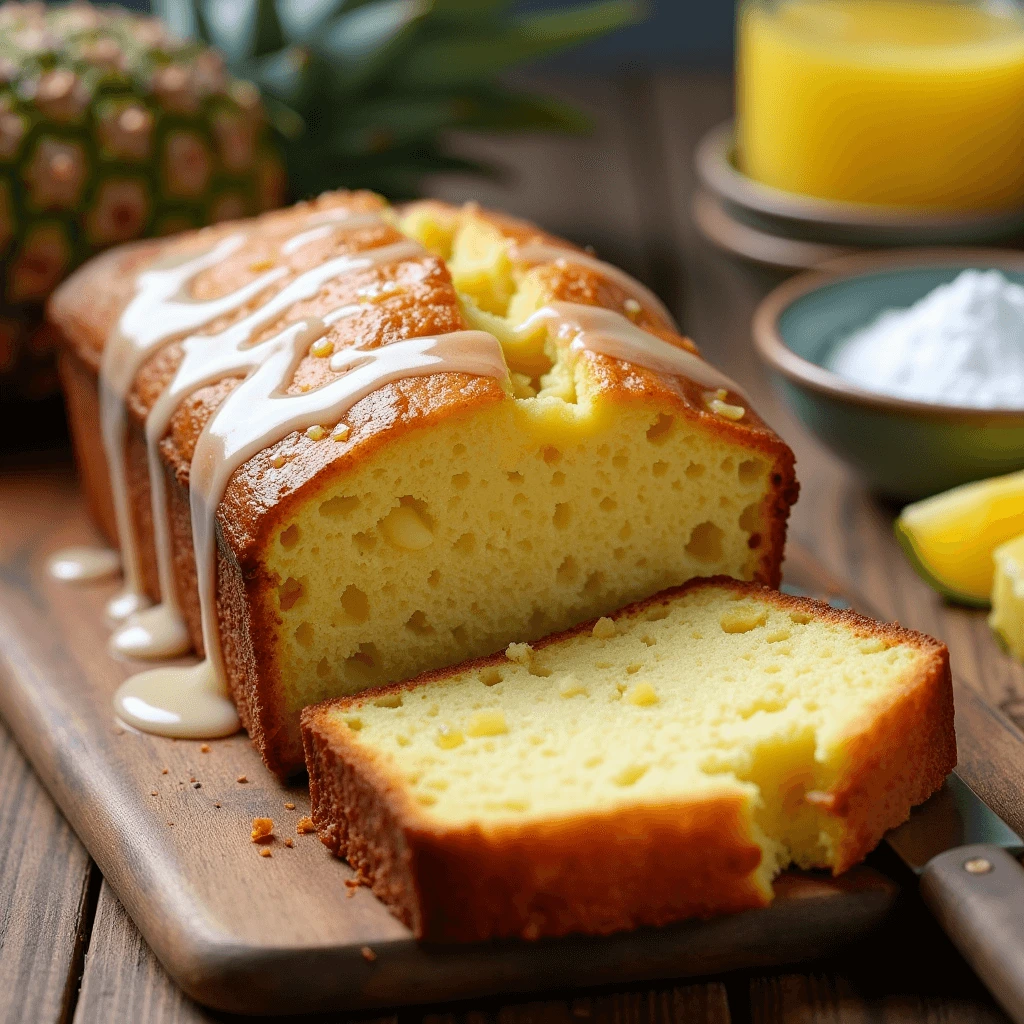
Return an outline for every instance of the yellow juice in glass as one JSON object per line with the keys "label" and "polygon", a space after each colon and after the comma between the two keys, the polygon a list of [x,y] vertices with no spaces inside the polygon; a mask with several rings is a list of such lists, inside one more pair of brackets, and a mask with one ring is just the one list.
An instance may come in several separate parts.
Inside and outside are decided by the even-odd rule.
{"label": "yellow juice in glass", "polygon": [[1001,210],[1024,204],[1024,15],[1014,3],[918,0],[750,0],[739,11],[737,48],[737,152],[742,170],[751,177],[782,190],[832,200],[946,210]]}

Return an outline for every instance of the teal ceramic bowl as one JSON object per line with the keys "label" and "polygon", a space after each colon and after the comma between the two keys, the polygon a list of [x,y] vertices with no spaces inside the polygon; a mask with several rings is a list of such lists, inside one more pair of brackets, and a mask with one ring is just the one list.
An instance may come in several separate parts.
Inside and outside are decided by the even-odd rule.
{"label": "teal ceramic bowl", "polygon": [[917,499],[969,481],[1024,469],[1024,410],[980,410],[905,400],[865,391],[825,368],[834,350],[854,331],[868,324],[885,310],[906,307],[968,268],[1000,269],[1012,280],[1024,285],[1024,254],[995,250],[946,249],[905,251],[842,258],[787,281],[768,296],[754,314],[753,339],[760,356],[780,377],[785,396],[798,417],[823,443],[858,470],[872,490],[903,500]]}

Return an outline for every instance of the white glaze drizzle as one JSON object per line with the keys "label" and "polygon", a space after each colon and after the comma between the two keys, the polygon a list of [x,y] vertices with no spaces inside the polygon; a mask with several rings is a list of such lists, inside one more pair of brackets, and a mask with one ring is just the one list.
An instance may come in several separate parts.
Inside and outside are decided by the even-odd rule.
{"label": "white glaze drizzle", "polygon": [[63,582],[90,582],[106,578],[115,574],[119,571],[121,564],[119,554],[112,549],[99,547],[75,546],[60,550],[51,555],[47,562],[47,570],[52,577]]}
{"label": "white glaze drizzle", "polygon": [[114,697],[114,707],[119,718],[142,731],[170,737],[194,739],[209,739],[232,735],[239,730],[240,723],[235,706],[224,693],[222,684],[216,677],[212,662],[205,659],[191,666],[161,666],[132,676],[120,686]]}
{"label": "white glaze drizzle", "polygon": [[292,237],[283,243],[281,249],[282,255],[290,256],[309,243],[328,236],[338,227],[344,227],[347,231],[384,224],[385,222],[380,212],[354,213],[344,208],[334,208],[319,213],[311,217],[308,222],[310,226],[304,231]]}
{"label": "white glaze drizzle", "polygon": [[572,336],[570,348],[576,351],[587,350],[670,375],[685,377],[708,389],[724,389],[746,399],[744,393],[737,383],[697,355],[642,329],[620,313],[597,306],[559,301],[552,301],[530,316],[516,331],[522,334],[532,334],[539,321],[546,321],[555,332],[568,331]]}
{"label": "white glaze drizzle", "polygon": [[[142,590],[137,545],[131,522],[124,456],[126,433],[126,397],[145,358],[171,339],[196,330],[227,313],[233,312],[288,273],[284,266],[272,268],[235,292],[213,300],[197,301],[183,294],[185,288],[198,274],[222,261],[244,244],[246,235],[237,232],[198,254],[161,261],[140,274],[136,283],[137,293],[122,314],[118,326],[104,348],[100,376],[101,426],[111,480],[120,549],[124,564],[125,590],[108,605],[108,614],[116,623],[135,615],[137,620],[114,640],[117,650],[137,656],[161,657],[187,650],[188,640],[179,616],[165,609],[150,611]],[[287,255],[343,226],[348,230],[383,223],[380,212],[355,213],[344,208],[332,208],[310,216],[306,229],[285,242],[282,251]],[[174,587],[166,588],[165,573],[161,575],[161,599],[164,604],[168,593],[174,601]],[[158,478],[150,451],[150,486]],[[144,618],[137,614],[147,609]]]}
{"label": "white glaze drizzle", "polygon": [[532,242],[514,247],[513,256],[517,261],[530,265],[537,265],[549,263],[563,263],[587,268],[613,281],[628,294],[655,311],[672,327],[677,327],[671,312],[654,292],[621,269],[588,254],[544,242]]}
{"label": "white glaze drizzle", "polygon": [[[175,410],[187,396],[226,377],[242,374],[261,364],[270,354],[269,343],[249,345],[258,330],[278,317],[295,303],[312,297],[329,281],[355,271],[421,254],[423,249],[413,242],[401,242],[352,255],[336,257],[298,276],[255,311],[216,336],[194,335],[184,339],[182,360],[172,380],[151,407],[145,427],[154,536],[161,596],[160,605],[135,612],[111,640],[116,651],[136,657],[163,658],[186,652],[191,644],[179,606],[176,590],[164,475],[158,446],[166,434]],[[349,306],[344,311],[356,311],[359,306]],[[309,236],[320,227],[302,234]],[[338,223],[321,227],[336,228]]]}
{"label": "white glaze drizzle", "polygon": [[[252,346],[253,335],[293,305],[318,293],[324,284],[344,274],[422,255],[423,247],[408,240],[331,260],[302,274],[247,317],[215,336],[190,336],[183,341],[183,357],[174,378],[154,404],[147,418],[146,432],[156,547],[162,598],[161,605],[136,613],[114,639],[122,653],[169,655],[187,647],[188,637],[177,601],[163,473],[158,447],[181,400],[205,385],[248,371],[248,375],[217,408],[199,437],[190,469],[191,518],[206,659],[187,668],[166,665],[131,677],[119,688],[114,701],[119,716],[142,730],[183,737],[227,735],[238,728],[237,712],[227,693],[216,613],[216,511],[232,473],[252,457],[293,432],[324,422],[336,422],[359,400],[396,379],[440,372],[462,372],[505,379],[507,370],[499,342],[490,335],[476,330],[402,341],[375,349],[347,349],[332,356],[330,369],[343,375],[310,392],[288,395],[285,390],[312,344],[331,323],[362,308],[353,304],[291,324],[271,339]],[[327,234],[332,224],[318,224],[284,243],[289,253]],[[326,218],[349,227],[381,222],[379,215]]]}
{"label": "white glaze drizzle", "polygon": [[459,372],[505,378],[508,374],[499,341],[485,332],[467,331],[395,342],[376,349],[347,349],[331,358],[332,369],[348,372],[314,391],[290,396],[283,391],[312,342],[325,331],[324,321],[313,317],[291,325],[273,339],[257,347],[267,349],[267,357],[223,402],[200,435],[190,468],[191,516],[205,655],[203,663],[186,668],[162,667],[128,678],[114,697],[118,715],[142,730],[198,738],[229,734],[239,727],[235,709],[227,691],[216,612],[216,511],[232,474],[249,459],[295,431],[340,419],[355,403],[392,381],[439,372]]}
{"label": "white glaze drizzle", "polygon": [[323,322],[300,321],[269,344],[274,350],[255,372],[231,393],[199,439],[190,472],[192,492],[192,531],[201,596],[204,647],[221,675],[219,636],[215,614],[215,512],[231,474],[253,456],[294,431],[320,424],[337,422],[356,402],[393,381],[441,372],[458,372],[504,379],[508,373],[498,339],[482,331],[461,331],[439,336],[407,339],[374,349],[345,349],[332,357],[331,369],[347,373],[315,391],[287,396],[279,390],[291,377],[312,341],[323,332]]}
{"label": "white glaze drizzle", "polygon": [[146,356],[173,337],[194,330],[237,308],[286,273],[284,268],[274,268],[238,290],[215,300],[195,301],[182,292],[197,274],[225,259],[245,242],[243,234],[235,234],[219,241],[201,253],[162,262],[138,275],[136,294],[121,315],[118,325],[104,347],[100,371],[100,409],[101,431],[106,454],[125,580],[125,591],[108,605],[108,615],[118,621],[149,604],[142,592],[137,544],[131,520],[124,452],[127,433],[126,402],[133,381]]}

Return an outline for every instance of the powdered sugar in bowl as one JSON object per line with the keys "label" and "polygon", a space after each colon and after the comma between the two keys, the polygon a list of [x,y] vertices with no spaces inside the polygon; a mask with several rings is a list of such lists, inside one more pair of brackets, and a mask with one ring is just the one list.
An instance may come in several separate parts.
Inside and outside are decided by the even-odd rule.
{"label": "powdered sugar in bowl", "polygon": [[995,250],[922,249],[845,258],[791,279],[770,294],[756,312],[752,331],[760,357],[780,376],[785,397],[800,419],[817,437],[858,470],[873,489],[901,499],[917,498],[972,480],[1024,468],[1024,254]]}

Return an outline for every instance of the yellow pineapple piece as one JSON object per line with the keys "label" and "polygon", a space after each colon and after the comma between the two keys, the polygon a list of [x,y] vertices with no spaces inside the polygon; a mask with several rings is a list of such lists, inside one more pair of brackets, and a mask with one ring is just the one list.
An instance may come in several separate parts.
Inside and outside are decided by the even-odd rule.
{"label": "yellow pineapple piece", "polygon": [[1024,471],[962,486],[905,507],[895,525],[896,535],[918,573],[936,590],[951,601],[982,607],[988,604],[993,585],[993,552],[1000,545],[1024,533]]}
{"label": "yellow pineapple piece", "polygon": [[1024,662],[1024,533],[1013,540],[999,546],[993,554],[994,576],[991,598],[992,610],[989,617],[989,624],[1013,656]]}

